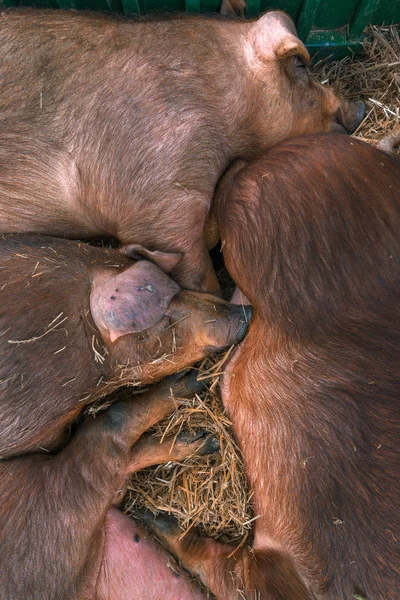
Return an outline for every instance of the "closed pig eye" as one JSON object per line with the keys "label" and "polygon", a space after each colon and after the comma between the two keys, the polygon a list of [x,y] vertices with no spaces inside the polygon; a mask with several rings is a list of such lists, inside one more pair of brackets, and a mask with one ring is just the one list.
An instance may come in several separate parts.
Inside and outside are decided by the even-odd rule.
{"label": "closed pig eye", "polygon": [[293,57],[293,70],[297,79],[299,79],[304,82],[308,82],[309,80],[309,73],[308,69],[301,56],[297,55]]}

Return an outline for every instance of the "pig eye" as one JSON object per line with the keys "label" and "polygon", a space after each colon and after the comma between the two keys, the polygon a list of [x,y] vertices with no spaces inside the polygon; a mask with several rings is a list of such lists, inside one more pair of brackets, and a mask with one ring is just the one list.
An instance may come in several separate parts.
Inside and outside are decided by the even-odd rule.
{"label": "pig eye", "polygon": [[300,56],[295,56],[294,59],[294,63],[295,69],[305,70],[307,69],[305,64]]}
{"label": "pig eye", "polygon": [[309,74],[308,69],[303,60],[300,56],[295,56],[294,59],[294,70],[296,77],[304,81],[308,81],[309,77]]}

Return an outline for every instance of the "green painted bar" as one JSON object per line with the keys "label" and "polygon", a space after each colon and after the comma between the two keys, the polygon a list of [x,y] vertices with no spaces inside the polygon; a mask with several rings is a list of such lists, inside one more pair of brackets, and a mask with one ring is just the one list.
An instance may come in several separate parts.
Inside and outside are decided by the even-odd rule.
{"label": "green painted bar", "polygon": [[[322,0],[316,13],[313,25],[313,30],[322,29],[337,29],[347,24],[355,11],[360,0]],[[369,0],[371,4],[376,4],[376,0]]]}
{"label": "green painted bar", "polygon": [[307,39],[313,26],[316,14],[321,0],[304,0],[297,22],[297,27],[299,36],[303,41],[307,41]]}
{"label": "green painted bar", "polygon": [[123,11],[127,14],[143,14],[143,11],[141,7],[140,8],[139,0],[122,0]]}
{"label": "green painted bar", "polygon": [[349,23],[349,39],[359,39],[368,23],[372,22],[374,14],[376,9],[376,5],[369,0],[361,0]]}
{"label": "green painted bar", "polygon": [[307,41],[307,47],[311,55],[314,56],[319,60],[324,58],[341,59],[350,54],[350,55],[357,54],[362,48],[362,40],[349,40],[346,30],[342,29],[341,31],[335,30],[320,30],[311,33]]}
{"label": "green painted bar", "polygon": [[389,24],[396,23],[400,23],[400,0],[381,0],[378,4],[375,12],[374,19],[375,24],[385,23]]}
{"label": "green painted bar", "polygon": [[250,17],[254,17],[261,13],[261,9],[260,4],[260,0],[247,0],[247,5],[246,16]]}
{"label": "green painted bar", "polygon": [[59,8],[64,9],[76,9],[78,8],[75,3],[74,0],[58,0],[58,4]]}
{"label": "green painted bar", "polygon": [[221,4],[221,0],[202,0],[201,4],[202,8],[201,7],[202,12],[218,12]]}
{"label": "green painted bar", "polygon": [[197,13],[200,12],[201,9],[200,0],[185,0],[185,3],[186,11],[190,13],[191,12]]}

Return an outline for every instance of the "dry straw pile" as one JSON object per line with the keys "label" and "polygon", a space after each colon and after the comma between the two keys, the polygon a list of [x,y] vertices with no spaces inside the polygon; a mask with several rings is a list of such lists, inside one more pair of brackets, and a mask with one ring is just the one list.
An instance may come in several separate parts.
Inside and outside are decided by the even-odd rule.
{"label": "dry straw pile", "polygon": [[[190,400],[182,401],[174,414],[154,428],[154,435],[161,438],[166,434],[178,434],[183,427],[191,429],[205,429],[215,434],[220,440],[221,452],[215,456],[190,459],[181,464],[171,463],[139,472],[132,480],[126,500],[125,511],[134,513],[136,506],[145,505],[155,512],[159,510],[168,511],[179,519],[184,529],[199,525],[209,535],[240,545],[250,536],[252,519],[251,500],[247,488],[240,454],[234,440],[228,419],[223,410],[220,399],[218,382],[226,356],[214,360],[204,361],[199,370],[201,374],[212,374],[212,384],[208,392]],[[366,104],[368,114],[354,135],[368,142],[375,143],[396,124],[400,123],[400,43],[399,28],[395,26],[378,28],[372,27],[368,32],[363,53],[356,57],[333,62],[328,60],[316,64],[316,72],[321,81],[339,87],[349,96],[362,97]]]}

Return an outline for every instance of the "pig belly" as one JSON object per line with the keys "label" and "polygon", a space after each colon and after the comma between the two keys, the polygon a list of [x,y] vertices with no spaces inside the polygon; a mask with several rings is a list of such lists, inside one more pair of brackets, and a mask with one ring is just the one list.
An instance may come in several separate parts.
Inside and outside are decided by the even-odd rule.
{"label": "pig belly", "polygon": [[106,529],[105,542],[101,568],[96,586],[95,600],[205,600],[205,596],[188,580],[187,576],[173,565],[173,570],[167,565],[172,564],[172,560],[159,544],[151,538],[143,535],[134,521],[113,507],[108,512],[105,525]]}

